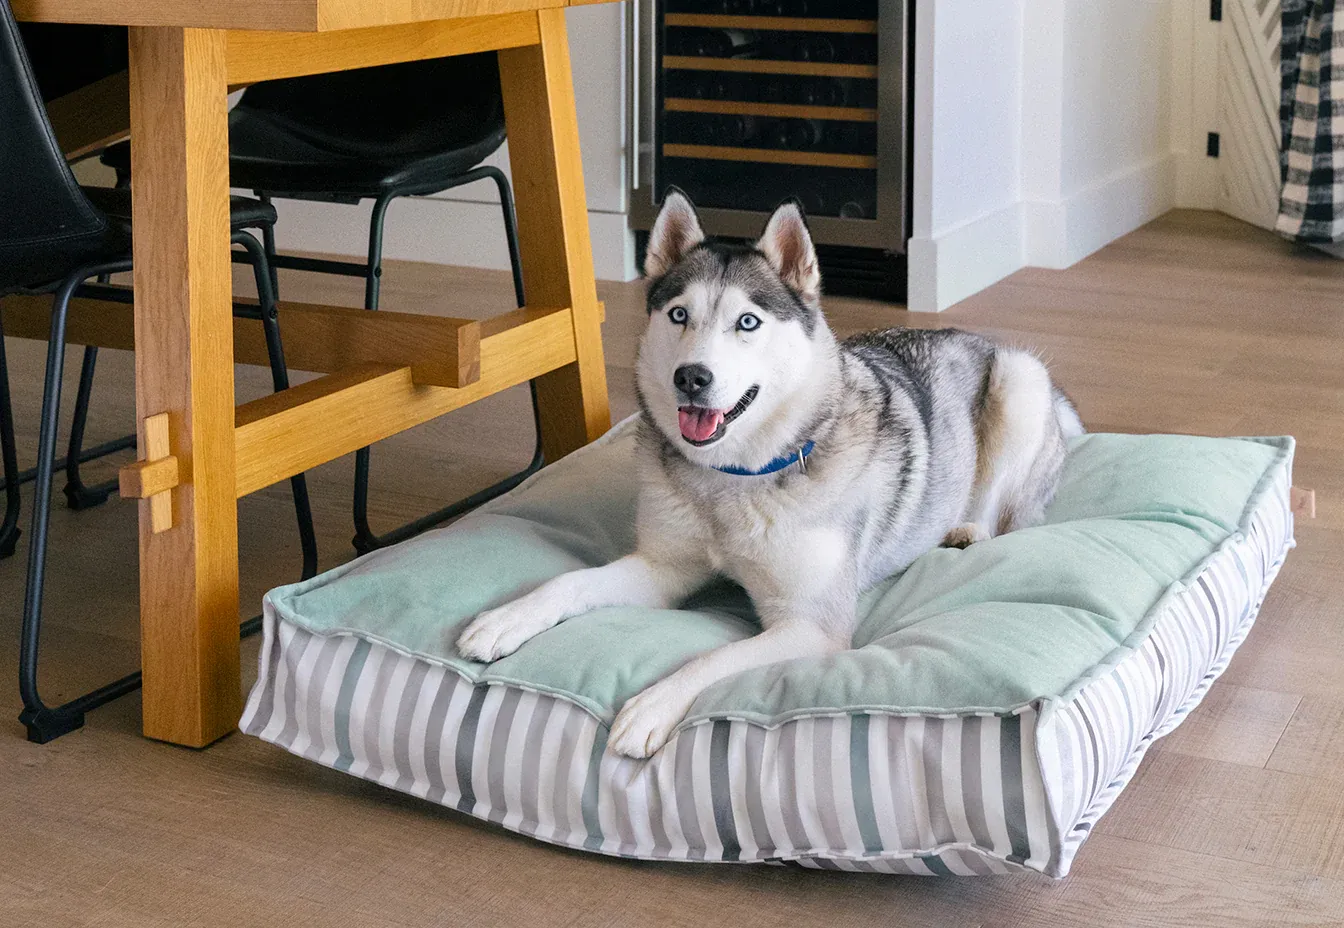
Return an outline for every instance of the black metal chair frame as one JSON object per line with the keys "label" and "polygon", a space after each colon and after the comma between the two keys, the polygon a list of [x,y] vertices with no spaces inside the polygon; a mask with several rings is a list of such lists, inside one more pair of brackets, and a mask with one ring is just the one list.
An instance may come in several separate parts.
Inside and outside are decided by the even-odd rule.
{"label": "black metal chair frame", "polygon": [[[132,298],[124,289],[84,283],[88,280],[131,270],[131,261],[123,260],[82,266],[57,286],[53,304],[44,387],[33,512],[20,652],[20,690],[24,708],[20,715],[30,741],[44,743],[83,726],[85,713],[139,688],[143,679],[139,670],[58,706],[46,706],[38,691],[38,671],[43,592],[53,474],[59,463],[55,457],[69,301],[77,294],[126,302]],[[239,231],[232,234],[232,243],[243,248],[253,268],[259,298],[257,306],[235,303],[234,314],[262,321],[274,388],[278,391],[289,387],[271,273],[263,246],[250,233]],[[2,329],[0,329],[0,445],[6,477],[7,505],[4,527],[17,539],[18,486],[16,453]],[[305,578],[316,573],[316,547],[305,477],[302,473],[290,479],[303,542]],[[243,638],[260,628],[258,616],[239,627]]]}
{"label": "black metal chair frame", "polygon": [[[76,510],[88,509],[103,503],[118,486],[115,478],[90,487],[82,482],[79,465],[120,451],[137,448],[137,436],[133,433],[101,443],[87,450],[82,447],[98,350],[95,346],[85,346],[67,456],[56,461],[53,467],[66,470],[67,484],[63,489],[69,508]],[[6,511],[4,520],[0,525],[0,560],[12,556],[21,533],[18,524],[20,505],[20,486],[35,481],[38,471],[36,466],[17,473],[17,477],[10,477],[17,469],[17,462],[11,464],[6,457],[0,488],[6,489]],[[10,409],[7,374],[0,356],[0,377],[6,381],[0,388],[0,408]],[[12,434],[6,446],[5,436],[0,435],[0,452],[12,450]],[[111,275],[101,274],[98,278],[99,283],[107,283]]]}
{"label": "black metal chair frame", "polygon": [[[492,180],[499,191],[517,304],[521,308],[525,300],[512,192],[507,178],[500,169],[491,165],[480,165],[443,183],[391,188],[374,197],[366,263],[278,254],[272,229],[263,229],[263,240],[273,276],[279,268],[365,278],[365,310],[377,310],[379,304],[383,241],[387,210],[393,201],[401,197],[435,194],[484,179]],[[536,439],[532,458],[524,469],[476,493],[380,535],[373,531],[368,518],[368,495],[371,455],[368,446],[356,452],[353,511],[355,534],[351,542],[359,554],[397,543],[464,513],[512,489],[544,465],[536,387],[533,381],[531,391]],[[268,204],[274,198],[311,199],[302,195],[256,190],[255,195]],[[331,199],[355,203],[368,197],[352,195]]]}

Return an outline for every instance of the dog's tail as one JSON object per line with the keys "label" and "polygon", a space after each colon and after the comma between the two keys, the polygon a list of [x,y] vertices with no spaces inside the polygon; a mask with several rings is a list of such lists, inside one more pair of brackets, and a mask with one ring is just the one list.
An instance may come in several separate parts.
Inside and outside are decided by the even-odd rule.
{"label": "dog's tail", "polygon": [[1086,433],[1086,429],[1076,408],[1070,398],[1059,387],[1053,386],[1053,404],[1064,438],[1068,440],[1079,437]]}

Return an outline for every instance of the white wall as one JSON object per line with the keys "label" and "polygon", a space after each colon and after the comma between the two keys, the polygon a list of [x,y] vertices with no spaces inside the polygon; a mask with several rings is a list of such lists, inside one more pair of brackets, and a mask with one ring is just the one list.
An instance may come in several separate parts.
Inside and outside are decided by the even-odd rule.
{"label": "white wall", "polygon": [[1173,0],[933,0],[919,5],[917,16],[914,234],[910,244],[910,308],[940,311],[1026,265],[1064,268],[1175,205],[1175,172],[1171,128]]}
{"label": "white wall", "polygon": [[1021,208],[1023,0],[929,0],[916,5],[916,27],[912,235],[909,245],[909,306],[915,310],[942,310],[1022,266]]}
{"label": "white wall", "polygon": [[[632,280],[635,276],[633,237],[627,229],[626,113],[628,84],[625,78],[626,39],[624,2],[574,7],[566,11],[595,269],[599,279]],[[508,257],[497,194],[493,183],[485,181],[428,198],[408,198],[391,205],[383,249],[385,258],[489,268],[509,268]],[[278,245],[284,250],[359,256],[366,254],[370,203],[358,207],[298,201],[276,201],[281,220],[277,228]],[[487,161],[508,171],[507,144]]]}
{"label": "white wall", "polygon": [[1028,242],[1028,264],[1064,268],[1169,209],[1174,205],[1174,165],[1170,129],[1172,70],[1170,47],[1172,0],[1066,0],[1064,21],[1061,201],[1065,234]]}

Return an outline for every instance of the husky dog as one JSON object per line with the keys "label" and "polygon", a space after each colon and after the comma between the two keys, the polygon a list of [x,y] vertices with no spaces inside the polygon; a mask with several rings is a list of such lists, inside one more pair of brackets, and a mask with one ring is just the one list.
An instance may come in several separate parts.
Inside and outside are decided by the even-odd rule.
{"label": "husky dog", "polygon": [[837,341],[821,313],[819,264],[805,219],[794,201],[777,208],[754,248],[708,243],[691,202],[675,188],[669,192],[651,233],[646,260],[648,322],[637,359],[639,476],[636,552],[607,565],[563,574],[515,601],[480,614],[459,637],[460,653],[487,662],[509,654],[539,633],[568,618],[611,605],[673,608],[716,575],[725,575],[744,586],[761,621],[762,633],[702,655],[626,702],[612,725],[608,745],[630,757],[649,757],[664,744],[702,690],[736,672],[796,658],[815,658],[850,648],[859,593],[940,544],[960,547],[1039,522],[1056,488],[1068,438],[1084,432],[1077,413],[1036,356],[957,330],[888,329]]}

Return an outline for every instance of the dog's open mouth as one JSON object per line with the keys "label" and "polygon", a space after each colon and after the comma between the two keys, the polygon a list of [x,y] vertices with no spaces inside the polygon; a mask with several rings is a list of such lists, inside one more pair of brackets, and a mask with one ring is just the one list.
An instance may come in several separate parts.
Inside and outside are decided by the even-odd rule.
{"label": "dog's open mouth", "polygon": [[759,386],[755,385],[748,389],[733,407],[728,410],[714,409],[690,405],[679,407],[679,425],[682,436],[689,443],[696,446],[705,446],[721,438],[727,425],[742,414],[755,399],[759,391]]}

